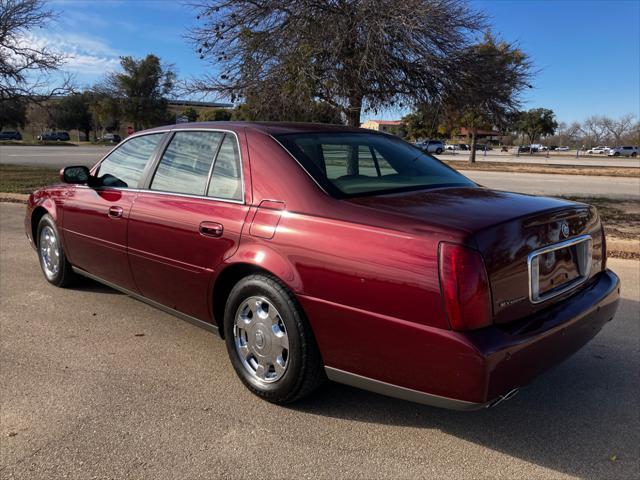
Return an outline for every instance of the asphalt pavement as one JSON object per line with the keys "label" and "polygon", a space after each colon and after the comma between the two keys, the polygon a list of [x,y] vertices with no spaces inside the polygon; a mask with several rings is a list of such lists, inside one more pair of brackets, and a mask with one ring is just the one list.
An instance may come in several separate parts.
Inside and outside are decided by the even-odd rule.
{"label": "asphalt pavement", "polygon": [[640,177],[619,177],[552,174],[522,173],[472,170],[465,171],[461,165],[460,172],[480,184],[493,189],[529,194],[553,196],[570,196],[603,197],[621,199],[635,199],[640,200]]}
{"label": "asphalt pavement", "polygon": [[100,478],[131,479],[294,478],[379,478],[630,479],[639,477],[640,420],[637,409],[640,392],[639,338],[640,262],[611,259],[608,265],[622,277],[622,300],[618,314],[587,347],[522,390],[516,397],[493,409],[467,413],[449,411],[413,404],[334,384],[327,385],[313,397],[290,407],[277,407],[253,396],[241,385],[227,359],[224,343],[212,334],[91,281],[72,289],[58,289],[46,283],[22,230],[24,205],[0,204],[0,477],[6,479]]}
{"label": "asphalt pavement", "polygon": [[79,165],[92,166],[108,153],[114,147],[108,146],[22,146],[0,145],[0,164],[10,164],[40,166],[47,166],[57,168],[73,165]]}

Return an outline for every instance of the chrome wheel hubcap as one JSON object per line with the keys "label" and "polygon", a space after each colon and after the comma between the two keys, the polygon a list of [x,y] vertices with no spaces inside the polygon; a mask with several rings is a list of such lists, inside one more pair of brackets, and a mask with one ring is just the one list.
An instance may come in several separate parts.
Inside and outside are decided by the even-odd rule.
{"label": "chrome wheel hubcap", "polygon": [[40,233],[39,244],[40,260],[45,274],[48,279],[53,279],[58,273],[60,265],[60,252],[58,242],[54,230],[49,226],[45,226]]}
{"label": "chrome wheel hubcap", "polygon": [[236,351],[244,367],[251,376],[263,383],[271,383],[280,379],[285,373],[288,365],[289,353],[289,344],[286,329],[279,312],[266,298],[254,296],[247,299],[241,304],[236,313],[233,331]]}

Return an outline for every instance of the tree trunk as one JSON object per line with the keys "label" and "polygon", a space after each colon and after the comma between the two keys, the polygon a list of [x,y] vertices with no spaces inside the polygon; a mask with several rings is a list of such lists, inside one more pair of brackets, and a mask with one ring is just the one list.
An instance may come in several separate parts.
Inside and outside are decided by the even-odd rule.
{"label": "tree trunk", "polygon": [[361,105],[357,105],[356,107],[350,106],[348,110],[347,117],[347,124],[348,126],[357,128],[360,127],[361,109]]}
{"label": "tree trunk", "polygon": [[[349,103],[347,113],[347,122],[348,126],[358,128],[360,127],[360,121],[362,105],[362,96],[351,96]],[[348,161],[347,168],[347,175],[358,175],[359,173],[358,154],[357,147],[352,147]]]}
{"label": "tree trunk", "polygon": [[471,141],[469,159],[470,163],[475,163],[476,161],[476,150],[477,134],[477,130],[478,129],[474,128],[471,131]]}
{"label": "tree trunk", "polygon": [[531,155],[533,154],[532,147],[530,147],[534,144],[535,138],[535,133],[531,134],[530,132],[528,135],[530,141],[529,144],[530,144],[529,155]]}

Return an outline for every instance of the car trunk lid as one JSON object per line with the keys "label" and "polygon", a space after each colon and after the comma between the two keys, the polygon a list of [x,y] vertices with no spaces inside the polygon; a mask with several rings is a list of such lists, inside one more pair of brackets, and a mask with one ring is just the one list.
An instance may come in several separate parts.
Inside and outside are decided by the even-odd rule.
{"label": "car trunk lid", "polygon": [[[425,191],[357,198],[349,201],[371,208],[387,211],[437,225],[467,232],[468,245],[480,251],[484,259],[490,281],[494,323],[505,323],[525,317],[560,301],[580,289],[579,284],[585,282],[602,268],[602,239],[600,222],[595,208],[582,204],[553,198],[539,197],[472,187],[468,188],[447,188]],[[577,239],[582,241],[555,249],[564,242]],[[543,249],[552,246],[552,250],[544,254]]]}

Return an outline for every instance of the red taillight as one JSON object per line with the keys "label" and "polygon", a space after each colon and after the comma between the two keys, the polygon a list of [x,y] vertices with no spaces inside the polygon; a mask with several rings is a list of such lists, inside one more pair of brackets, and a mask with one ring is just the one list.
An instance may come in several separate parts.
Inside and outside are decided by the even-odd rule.
{"label": "red taillight", "polygon": [[439,272],[442,297],[451,328],[455,330],[470,330],[484,327],[492,324],[492,316],[491,297],[488,279],[483,259],[479,252],[463,246],[449,243],[441,243],[439,251]]}

